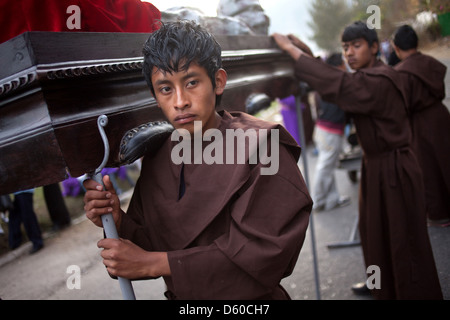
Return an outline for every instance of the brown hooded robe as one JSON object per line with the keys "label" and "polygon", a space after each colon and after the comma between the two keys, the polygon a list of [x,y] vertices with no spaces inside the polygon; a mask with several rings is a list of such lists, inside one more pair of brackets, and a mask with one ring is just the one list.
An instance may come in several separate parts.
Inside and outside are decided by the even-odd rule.
{"label": "brown hooded robe", "polygon": [[[255,164],[193,164],[175,165],[171,158],[171,150],[176,143],[169,138],[155,155],[144,156],[142,170],[126,215],[124,215],[119,235],[150,251],[167,251],[171,273],[171,277],[164,277],[168,290],[165,295],[170,299],[289,299],[288,295],[280,285],[280,280],[292,273],[305,237],[312,205],[312,201],[298,167],[297,162],[300,155],[300,148],[286,130],[281,126],[263,121],[243,113],[220,112],[222,119],[219,129],[226,140],[225,129],[279,129],[279,169],[276,175],[261,175],[261,163]],[[179,200],[181,172],[184,178],[185,192]]]}
{"label": "brown hooded robe", "polygon": [[399,74],[378,60],[373,67],[353,73],[345,72],[327,65],[316,59],[303,55],[295,62],[295,75],[310,85],[314,90],[318,91],[324,100],[335,103],[345,111],[352,114],[360,144],[364,152],[361,171],[359,212],[360,218],[359,228],[366,267],[373,265],[380,267],[381,288],[372,290],[373,296],[378,299],[443,299],[427,229],[424,192],[422,175],[417,159],[411,147],[411,132],[406,109],[406,100]]}
{"label": "brown hooded robe", "polygon": [[403,74],[407,75],[409,84],[410,114],[413,136],[413,147],[417,156],[423,172],[428,217],[432,220],[450,219],[450,114],[447,108],[442,102],[445,97],[445,87],[444,80],[447,67],[430,56],[419,53],[415,53],[395,66],[396,70]]}

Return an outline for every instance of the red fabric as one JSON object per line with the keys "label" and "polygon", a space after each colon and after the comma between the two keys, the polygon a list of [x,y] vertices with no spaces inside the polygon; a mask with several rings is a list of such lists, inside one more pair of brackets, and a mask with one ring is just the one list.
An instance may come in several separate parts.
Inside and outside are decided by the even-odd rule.
{"label": "red fabric", "polygon": [[[161,19],[161,13],[155,6],[150,3],[137,0],[13,0],[0,0],[0,18],[1,24],[0,43],[4,42],[26,31],[53,31],[76,32],[140,32],[149,33],[155,31],[158,27],[156,20]],[[70,9],[68,14],[67,10],[70,5],[77,5],[80,9],[80,29],[68,29],[67,22],[74,13]]]}

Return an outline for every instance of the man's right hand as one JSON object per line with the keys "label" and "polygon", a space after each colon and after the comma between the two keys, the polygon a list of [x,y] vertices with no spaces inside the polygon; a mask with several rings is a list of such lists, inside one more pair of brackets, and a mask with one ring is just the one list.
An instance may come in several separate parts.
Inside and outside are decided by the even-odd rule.
{"label": "man's right hand", "polygon": [[287,53],[295,60],[296,60],[304,53],[300,48],[296,46],[288,36],[282,34],[276,33],[275,32],[272,36],[278,46]]}
{"label": "man's right hand", "polygon": [[289,34],[287,37],[290,39],[293,44],[304,52],[312,57],[314,56],[310,48],[302,41],[298,38],[292,34]]}
{"label": "man's right hand", "polygon": [[92,179],[88,179],[83,182],[86,192],[84,196],[84,201],[85,205],[84,208],[87,218],[99,227],[104,227],[101,219],[101,215],[109,213],[112,213],[115,224],[119,228],[121,219],[122,211],[120,207],[120,202],[109,176],[105,175],[103,178],[103,182],[105,186],[106,190],[103,190],[103,186],[94,180]]}

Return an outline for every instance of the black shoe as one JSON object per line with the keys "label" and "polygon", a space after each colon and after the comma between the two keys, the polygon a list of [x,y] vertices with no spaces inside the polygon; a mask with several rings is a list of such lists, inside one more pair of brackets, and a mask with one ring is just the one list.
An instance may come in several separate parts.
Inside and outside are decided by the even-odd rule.
{"label": "black shoe", "polygon": [[366,282],[362,282],[354,284],[351,288],[354,293],[358,295],[370,295],[370,290],[367,286]]}
{"label": "black shoe", "polygon": [[43,248],[43,245],[38,245],[40,246],[33,246],[29,253],[32,254],[36,253],[37,252]]}

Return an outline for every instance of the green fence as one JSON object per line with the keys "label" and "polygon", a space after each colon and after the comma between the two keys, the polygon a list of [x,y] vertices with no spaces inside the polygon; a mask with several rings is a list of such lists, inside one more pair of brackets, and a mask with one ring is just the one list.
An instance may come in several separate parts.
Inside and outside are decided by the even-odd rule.
{"label": "green fence", "polygon": [[450,35],[450,12],[446,12],[448,13],[438,15],[438,21],[441,27],[441,32],[442,36],[446,36]]}

